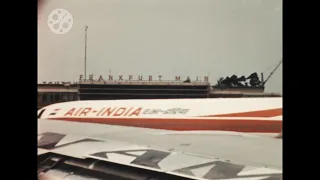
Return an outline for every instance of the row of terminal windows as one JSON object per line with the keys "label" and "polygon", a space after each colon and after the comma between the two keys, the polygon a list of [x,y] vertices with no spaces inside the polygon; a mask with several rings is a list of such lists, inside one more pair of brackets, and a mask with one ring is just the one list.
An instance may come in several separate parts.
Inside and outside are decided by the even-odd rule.
{"label": "row of terminal windows", "polygon": [[38,93],[38,102],[46,103],[55,102],[72,101],[78,100],[78,96],[76,93],[62,93],[58,92],[60,93]]}

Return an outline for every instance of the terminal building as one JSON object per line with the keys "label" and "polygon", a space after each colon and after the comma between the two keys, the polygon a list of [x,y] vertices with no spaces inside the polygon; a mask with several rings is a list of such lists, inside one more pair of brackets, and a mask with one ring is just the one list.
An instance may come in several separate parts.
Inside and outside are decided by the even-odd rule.
{"label": "terminal building", "polygon": [[105,100],[128,99],[162,99],[185,98],[208,98],[210,95],[210,84],[206,82],[192,82],[188,83],[178,82],[164,82],[166,81],[156,82],[158,81],[150,82],[139,81],[134,82],[124,81],[125,82],[117,81],[110,82],[88,81],[80,81],[79,83],[73,84],[38,84],[38,108],[54,103],[69,101],[80,100]]}
{"label": "terminal building", "polygon": [[82,100],[104,100],[127,99],[161,99],[184,98],[205,98],[209,97],[210,89],[210,84],[205,82],[184,83],[178,82],[108,82],[107,84],[96,82],[95,83],[89,82],[81,82],[78,87],[79,87],[79,98]]}
{"label": "terminal building", "polygon": [[51,104],[56,103],[68,101],[72,101],[79,100],[78,85],[76,84],[56,84],[50,83],[48,84],[38,84],[38,93],[37,97],[38,109]]}
{"label": "terminal building", "polygon": [[255,80],[250,80],[250,85],[239,82],[244,81],[249,78],[242,79],[243,77],[238,78],[232,75],[230,78],[221,78],[216,85],[212,86],[206,81],[201,82],[199,81],[191,81],[187,79],[186,81],[147,81],[137,80],[133,81],[125,80],[120,81],[116,80],[108,81],[92,80],[82,80],[78,82],[70,84],[71,83],[46,83],[38,84],[38,109],[50,104],[69,101],[84,100],[106,100],[129,99],[165,99],[188,98],[230,98],[253,97],[279,97],[280,95],[276,94],[264,93],[265,88],[263,83],[255,78],[252,78]]}

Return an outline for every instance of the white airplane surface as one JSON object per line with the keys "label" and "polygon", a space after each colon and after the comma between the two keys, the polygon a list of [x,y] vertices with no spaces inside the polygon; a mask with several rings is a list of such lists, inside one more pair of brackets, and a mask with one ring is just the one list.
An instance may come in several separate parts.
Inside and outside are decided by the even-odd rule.
{"label": "white airplane surface", "polygon": [[282,140],[263,136],[258,136],[251,133],[261,133],[276,134],[282,132],[282,98],[224,98],[220,99],[179,99],[157,100],[126,100],[104,101],[79,101],[60,103],[47,106],[38,111],[38,139],[39,179],[116,179],[115,175],[122,179],[178,179],[187,178],[191,179],[252,180],[275,180],[282,179]]}

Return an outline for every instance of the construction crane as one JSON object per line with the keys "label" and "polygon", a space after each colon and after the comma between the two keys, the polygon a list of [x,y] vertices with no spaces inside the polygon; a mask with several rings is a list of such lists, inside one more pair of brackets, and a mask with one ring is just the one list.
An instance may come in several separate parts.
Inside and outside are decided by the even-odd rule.
{"label": "construction crane", "polygon": [[281,64],[283,60],[282,58],[281,60],[277,65],[266,79],[266,80],[262,82],[263,87],[266,83],[271,77],[274,73],[279,67]]}

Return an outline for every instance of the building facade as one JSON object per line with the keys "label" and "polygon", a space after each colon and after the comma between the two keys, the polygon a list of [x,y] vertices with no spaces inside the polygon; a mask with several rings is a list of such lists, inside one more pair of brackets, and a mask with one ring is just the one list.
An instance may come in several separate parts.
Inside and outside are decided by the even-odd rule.
{"label": "building facade", "polygon": [[62,102],[79,100],[78,85],[73,85],[55,84],[38,84],[38,93],[37,97],[38,109],[51,104],[56,103]]}
{"label": "building facade", "polygon": [[185,98],[208,98],[210,94],[210,84],[205,82],[191,82],[187,83],[181,82],[171,82],[159,81],[155,82],[145,81],[114,81],[110,82],[88,81],[82,81],[77,84],[73,85],[53,84],[38,84],[38,109],[42,107],[50,104],[68,101],[83,100],[105,100],[128,99],[162,99]]}
{"label": "building facade", "polygon": [[129,99],[161,99],[194,98],[231,98],[254,97],[280,97],[280,94],[264,93],[264,87],[261,86],[257,87],[230,87],[210,86],[210,84],[206,82],[184,82],[146,81],[111,81],[107,82],[91,81],[82,81],[76,84],[38,84],[38,109],[48,105],[61,102],[81,100],[106,100]]}

